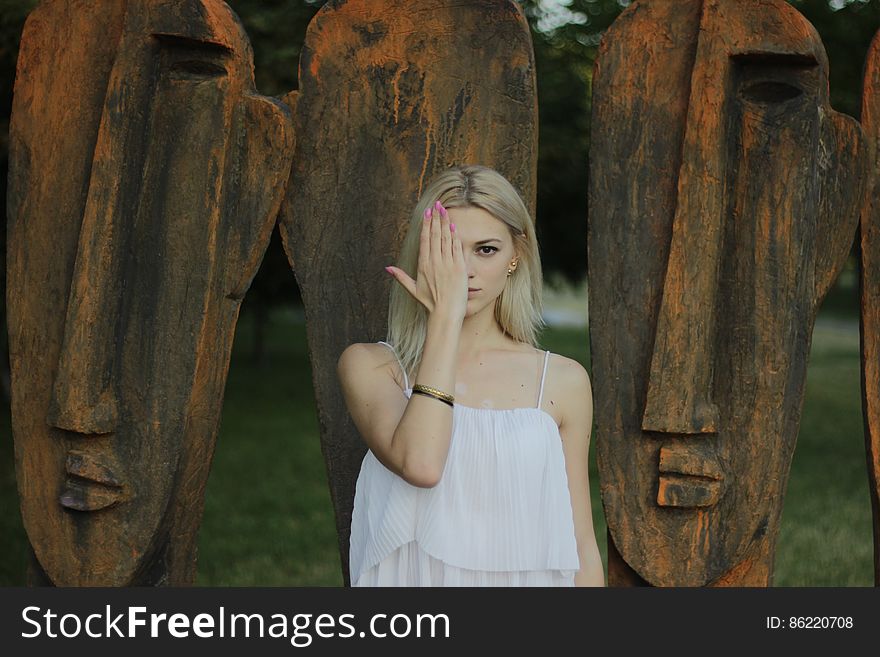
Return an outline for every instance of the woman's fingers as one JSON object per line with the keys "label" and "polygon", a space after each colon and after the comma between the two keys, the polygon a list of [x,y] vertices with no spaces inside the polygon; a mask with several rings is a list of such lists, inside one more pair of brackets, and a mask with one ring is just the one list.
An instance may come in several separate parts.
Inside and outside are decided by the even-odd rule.
{"label": "woman's fingers", "polygon": [[396,267],[388,266],[384,269],[399,283],[415,298],[418,299],[415,281],[404,271]]}
{"label": "woman's fingers", "polygon": [[430,255],[431,233],[431,207],[425,209],[423,216],[423,220],[420,233],[420,241],[418,257],[418,272],[426,271]]}
{"label": "woman's fingers", "polygon": [[455,227],[452,223],[451,228],[453,236],[453,260],[458,264],[464,262],[463,249],[461,241],[455,233]]}
{"label": "woman's fingers", "polygon": [[449,214],[438,200],[436,207],[440,215],[441,233],[441,254],[446,259],[451,259],[452,255],[452,244]]}
{"label": "woman's fingers", "polygon": [[436,267],[440,267],[442,263],[442,232],[441,217],[439,209],[439,202],[436,202],[432,208],[431,229],[431,256],[432,266]]}
{"label": "woman's fingers", "polygon": [[387,271],[418,301],[430,312],[438,302],[447,303],[452,293],[450,286],[456,287],[464,259],[462,246],[451,223],[451,219],[445,207],[438,201],[425,209],[420,233],[419,254],[417,276],[415,281],[403,271],[395,267],[386,267]]}

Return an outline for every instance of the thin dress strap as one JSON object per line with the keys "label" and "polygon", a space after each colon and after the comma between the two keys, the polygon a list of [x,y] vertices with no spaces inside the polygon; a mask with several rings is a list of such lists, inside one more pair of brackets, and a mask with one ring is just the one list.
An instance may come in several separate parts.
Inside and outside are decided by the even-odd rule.
{"label": "thin dress strap", "polygon": [[383,341],[380,341],[377,343],[386,345],[392,352],[397,360],[404,377],[405,389],[409,389],[408,377],[405,369],[403,366],[402,362],[398,356],[396,351],[393,346],[388,343]]}
{"label": "thin dress strap", "polygon": [[550,352],[545,350],[545,356],[543,369],[538,400],[537,406],[536,408],[540,409],[542,404],[544,386],[549,359]]}

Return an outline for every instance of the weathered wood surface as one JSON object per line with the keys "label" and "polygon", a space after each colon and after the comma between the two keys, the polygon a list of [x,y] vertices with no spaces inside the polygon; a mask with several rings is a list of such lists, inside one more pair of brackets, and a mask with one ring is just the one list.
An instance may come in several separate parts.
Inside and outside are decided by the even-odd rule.
{"label": "weathered wood surface", "polygon": [[865,69],[861,120],[870,143],[870,173],[861,220],[861,351],[863,407],[867,461],[873,517],[874,567],[875,585],[880,586],[880,32],[877,32],[869,49]]}
{"label": "weathered wood surface", "polygon": [[328,3],[310,23],[300,62],[300,89],[286,99],[294,109],[298,137],[288,192],[282,208],[282,237],[303,297],[321,438],[335,512],[344,578],[348,584],[348,547],[355,482],[366,448],[348,415],[336,373],[336,361],[345,347],[354,342],[372,342],[385,338],[390,280],[383,267],[395,261],[414,202],[433,175],[455,164],[483,164],[497,169],[515,185],[534,212],[537,147],[537,115],[534,61],[528,27],[520,8],[509,0],[353,0]]}
{"label": "weathered wood surface", "polygon": [[213,453],[235,324],[241,301],[265,252],[288,176],[293,141],[292,116],[280,103],[255,94],[251,47],[235,15],[219,0],[135,0],[107,3],[56,0],[44,3],[29,16],[21,42],[10,134],[7,296],[12,384],[12,419],[22,518],[37,561],[34,580],[63,585],[185,584],[194,581],[197,531],[201,521],[204,489]]}
{"label": "weathered wood surface", "polygon": [[775,541],[801,413],[807,360],[816,310],[844,261],[854,237],[867,162],[866,141],[857,122],[829,108],[827,59],[815,29],[783,0],[648,0],[635,2],[611,25],[602,42],[594,74],[590,187],[589,272],[597,453],[603,501],[610,532],[609,583],[613,585],[768,585],[772,580]]}

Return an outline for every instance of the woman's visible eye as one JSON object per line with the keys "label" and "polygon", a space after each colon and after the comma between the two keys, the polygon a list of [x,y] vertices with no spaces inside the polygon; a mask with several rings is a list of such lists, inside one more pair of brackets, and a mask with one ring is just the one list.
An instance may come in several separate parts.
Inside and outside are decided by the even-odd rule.
{"label": "woman's visible eye", "polygon": [[[484,255],[490,255],[499,250],[498,248],[493,246],[487,245],[483,245],[477,248],[479,252]],[[489,249],[489,252],[484,251],[485,249]]]}

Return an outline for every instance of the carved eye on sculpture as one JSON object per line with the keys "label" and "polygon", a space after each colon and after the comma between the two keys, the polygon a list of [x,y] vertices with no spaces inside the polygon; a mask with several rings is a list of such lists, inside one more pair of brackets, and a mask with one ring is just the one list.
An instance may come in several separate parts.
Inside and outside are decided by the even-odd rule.
{"label": "carved eye on sculpture", "polygon": [[232,53],[226,46],[208,41],[203,41],[180,35],[164,34],[157,33],[152,35],[158,43],[164,57],[163,68],[171,78],[198,81],[217,79],[227,76],[228,72],[226,64],[230,59]]}
{"label": "carved eye on sculpture", "polygon": [[732,56],[736,94],[736,98],[745,105],[750,106],[763,114],[776,107],[781,109],[791,103],[799,106],[805,109],[819,99],[820,81],[820,71],[814,56],[801,53],[763,53],[758,52],[736,54]]}
{"label": "carved eye on sculpture", "polygon": [[762,104],[772,104],[783,103],[803,95],[803,91],[800,87],[779,81],[771,80],[764,80],[750,83],[743,87],[740,91],[740,98],[745,101]]}
{"label": "carved eye on sculpture", "polygon": [[226,76],[228,73],[225,67],[212,62],[201,60],[185,60],[174,62],[170,67],[170,73],[172,77],[193,79],[198,80],[216,78]]}

